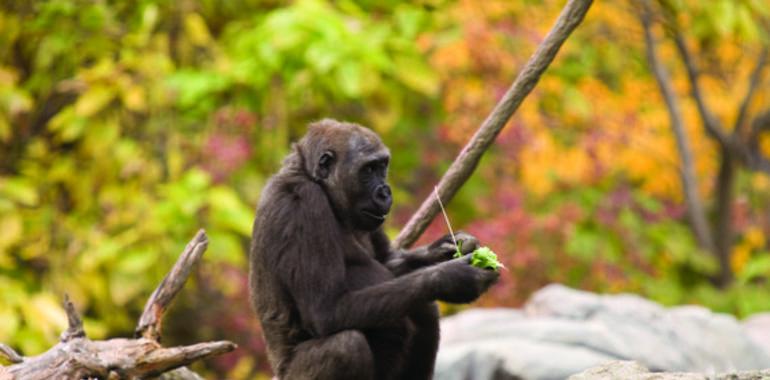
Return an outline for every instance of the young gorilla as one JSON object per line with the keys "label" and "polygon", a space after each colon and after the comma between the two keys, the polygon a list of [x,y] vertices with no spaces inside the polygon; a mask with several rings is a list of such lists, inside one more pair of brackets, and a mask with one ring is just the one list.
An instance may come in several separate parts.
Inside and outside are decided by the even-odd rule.
{"label": "young gorilla", "polygon": [[[436,300],[458,303],[472,302],[497,279],[497,273],[470,266],[468,256],[452,260],[455,247],[447,236],[428,246],[409,251],[393,250],[381,227],[392,202],[390,186],[385,182],[390,153],[374,132],[354,124],[323,120],[312,125],[285,160],[282,168],[269,182],[263,191],[257,213],[250,252],[250,286],[253,304],[260,318],[273,371],[282,379],[429,379],[432,375],[439,336]],[[475,238],[461,233],[463,251],[467,254],[478,246]]]}

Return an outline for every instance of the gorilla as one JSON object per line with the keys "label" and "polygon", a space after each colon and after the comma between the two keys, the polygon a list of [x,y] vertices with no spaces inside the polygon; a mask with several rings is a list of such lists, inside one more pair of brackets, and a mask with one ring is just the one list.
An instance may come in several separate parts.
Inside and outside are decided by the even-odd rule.
{"label": "gorilla", "polygon": [[269,181],[262,193],[254,223],[249,257],[250,267],[249,282],[252,304],[260,320],[271,366],[280,379],[428,379],[432,377],[439,336],[437,300],[453,303],[469,303],[476,299],[498,279],[497,272],[470,266],[469,253],[479,245],[476,239],[467,234],[458,233],[464,257],[452,259],[456,248],[448,235],[427,246],[411,250],[393,249],[381,226],[392,205],[391,189],[386,182],[390,153],[374,132],[359,125],[327,119],[309,125],[306,135],[295,144],[280,169]]}

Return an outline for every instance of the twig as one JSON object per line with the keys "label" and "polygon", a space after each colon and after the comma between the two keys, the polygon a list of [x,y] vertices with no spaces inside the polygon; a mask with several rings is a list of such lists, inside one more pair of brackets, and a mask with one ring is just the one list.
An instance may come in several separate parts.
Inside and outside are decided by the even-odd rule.
{"label": "twig", "polygon": [[158,340],[161,333],[161,324],[163,315],[171,302],[184,285],[193,267],[198,261],[207,247],[208,241],[204,230],[199,230],[193,239],[189,242],[171,270],[161,282],[149,298],[146,304],[135,331],[135,337],[144,337],[148,339]]}
{"label": "twig", "polygon": [[434,186],[434,193],[439,204],[442,213],[449,231],[451,237],[456,248],[457,246],[459,251],[459,249],[460,249],[457,243],[457,241],[446,212],[441,201],[440,197],[438,193],[438,189]]}
{"label": "twig", "polygon": [[[517,108],[534,87],[543,73],[555,57],[565,40],[581,22],[592,4],[592,0],[570,0],[562,11],[555,24],[513,83],[468,143],[463,149],[438,184],[438,193],[448,203],[477,167],[482,155],[490,146]],[[439,211],[438,203],[432,197],[428,197],[404,227],[394,241],[395,246],[401,248],[409,247],[424,231]]]}

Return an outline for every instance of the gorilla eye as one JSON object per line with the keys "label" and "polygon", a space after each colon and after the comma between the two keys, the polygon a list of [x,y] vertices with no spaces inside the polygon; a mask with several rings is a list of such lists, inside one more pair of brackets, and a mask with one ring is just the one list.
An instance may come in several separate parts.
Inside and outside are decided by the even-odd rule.
{"label": "gorilla eye", "polygon": [[327,151],[323,153],[319,159],[319,166],[326,167],[330,165],[334,158],[334,153],[330,151]]}

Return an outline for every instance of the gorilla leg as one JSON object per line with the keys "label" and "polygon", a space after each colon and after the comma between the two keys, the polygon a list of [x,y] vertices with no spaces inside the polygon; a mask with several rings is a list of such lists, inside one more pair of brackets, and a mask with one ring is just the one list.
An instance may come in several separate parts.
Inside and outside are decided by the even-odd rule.
{"label": "gorilla leg", "polygon": [[295,348],[291,361],[286,365],[284,373],[279,376],[283,380],[306,379],[333,380],[340,379],[361,380],[374,379],[372,353],[366,338],[363,333],[357,330],[346,330],[325,338],[309,340],[302,343]]}
{"label": "gorilla leg", "polygon": [[432,302],[413,310],[408,316],[416,328],[406,358],[407,362],[402,373],[404,379],[432,379],[439,340],[439,314],[437,305]]}

